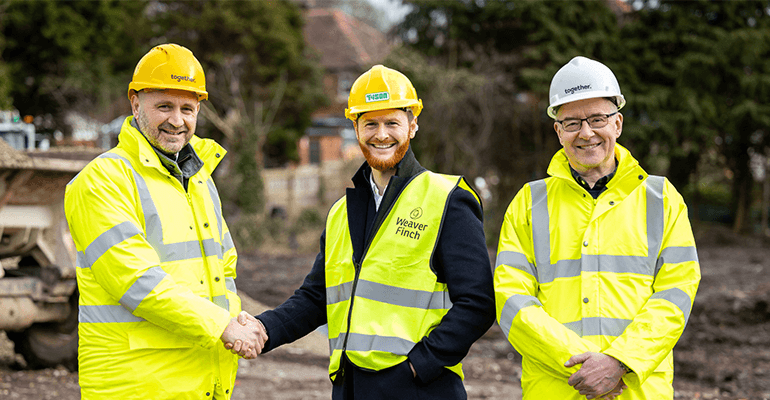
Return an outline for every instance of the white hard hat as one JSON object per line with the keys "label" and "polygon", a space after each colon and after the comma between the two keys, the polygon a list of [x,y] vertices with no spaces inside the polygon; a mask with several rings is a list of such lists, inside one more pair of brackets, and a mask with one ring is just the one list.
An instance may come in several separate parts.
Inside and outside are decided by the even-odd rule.
{"label": "white hard hat", "polygon": [[549,98],[550,103],[547,112],[551,118],[556,119],[556,108],[564,104],[575,101],[592,98],[614,98],[619,111],[625,105],[625,101],[616,78],[612,71],[602,63],[578,55],[572,59],[555,74],[550,85]]}

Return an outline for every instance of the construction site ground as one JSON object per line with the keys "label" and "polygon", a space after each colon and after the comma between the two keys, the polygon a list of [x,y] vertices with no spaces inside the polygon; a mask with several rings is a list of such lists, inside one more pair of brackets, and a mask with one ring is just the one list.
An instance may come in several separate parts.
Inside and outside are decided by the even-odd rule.
{"label": "construction site ground", "polygon": [[[703,277],[687,328],[675,349],[675,399],[770,399],[770,242],[755,237],[735,236],[722,226],[695,230]],[[242,360],[233,399],[330,399],[331,385],[327,377],[328,347],[324,335],[316,332],[301,340],[264,355],[253,361]],[[242,255],[239,262],[238,290],[244,295],[244,309],[253,313],[281,304],[300,285],[314,258],[310,251],[288,252],[273,251]],[[466,378],[465,383],[470,399],[520,399],[520,357],[506,341],[498,326],[494,325],[473,347],[464,361]],[[59,368],[32,371],[23,369],[24,362],[20,355],[13,355],[12,345],[0,331],[0,398],[24,400],[79,400],[78,373]]]}

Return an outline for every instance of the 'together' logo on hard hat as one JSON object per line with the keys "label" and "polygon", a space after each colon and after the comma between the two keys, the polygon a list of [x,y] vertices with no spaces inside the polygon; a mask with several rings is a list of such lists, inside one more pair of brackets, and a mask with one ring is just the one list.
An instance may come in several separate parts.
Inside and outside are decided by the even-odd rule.
{"label": "'together' logo on hard hat", "polygon": [[590,83],[589,85],[578,85],[574,87],[566,89],[565,88],[565,93],[568,94],[572,94],[577,91],[583,90],[587,90],[591,88],[591,87]]}
{"label": "'together' logo on hard hat", "polygon": [[195,83],[195,78],[189,77],[190,76],[185,76],[173,75],[172,73],[171,78],[172,80],[176,80],[178,82],[185,81]]}
{"label": "'together' logo on hard hat", "polygon": [[429,225],[423,223],[419,223],[413,220],[419,219],[423,215],[423,211],[419,206],[410,212],[409,219],[397,217],[396,220],[396,224],[397,228],[395,233],[398,235],[405,236],[412,239],[419,239],[421,230],[424,232]]}
{"label": "'together' logo on hard hat", "polygon": [[390,99],[389,93],[387,92],[380,92],[376,93],[369,93],[365,94],[365,101],[368,103],[372,102],[385,101]]}

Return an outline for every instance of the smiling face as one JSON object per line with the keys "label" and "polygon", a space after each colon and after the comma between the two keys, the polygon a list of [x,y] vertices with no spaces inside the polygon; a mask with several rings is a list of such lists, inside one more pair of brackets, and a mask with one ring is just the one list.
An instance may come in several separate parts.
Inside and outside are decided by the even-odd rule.
{"label": "smiling face", "polygon": [[393,170],[405,155],[409,147],[410,140],[414,138],[417,130],[416,118],[409,118],[407,112],[397,109],[390,109],[369,112],[360,116],[355,125],[356,135],[361,149],[368,163],[373,169],[383,172]]}
{"label": "smiling face", "polygon": [[[623,115],[618,113],[608,118],[607,126],[597,129],[591,129],[587,122],[583,121],[580,130],[576,132],[566,132],[561,123],[555,121],[554,126],[571,166],[581,175],[595,173],[600,177],[611,173],[615,166],[614,151],[616,140],[621,134]],[[617,107],[607,99],[601,98],[593,98],[567,103],[558,110],[557,119],[561,120],[573,118],[582,119],[601,114],[610,114],[617,111]]]}
{"label": "smiling face", "polygon": [[188,143],[194,134],[200,105],[196,93],[180,90],[163,90],[161,91],[142,91],[133,96],[131,100],[133,113],[140,130],[148,139],[152,145],[167,154],[176,154]]}

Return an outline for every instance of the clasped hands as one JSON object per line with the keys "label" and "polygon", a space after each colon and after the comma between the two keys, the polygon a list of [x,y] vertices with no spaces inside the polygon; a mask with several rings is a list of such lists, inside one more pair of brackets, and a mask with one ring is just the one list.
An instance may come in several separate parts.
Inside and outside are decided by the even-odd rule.
{"label": "clasped hands", "polygon": [[233,353],[241,356],[247,359],[254,359],[261,353],[265,343],[268,339],[266,331],[262,323],[246,312],[242,310],[236,318],[232,318],[222,334],[221,339],[225,347]]}
{"label": "clasped hands", "polygon": [[621,394],[623,390],[627,388],[622,378],[625,373],[625,369],[621,366],[620,361],[608,355],[594,352],[588,352],[572,356],[564,365],[568,368],[580,364],[582,364],[578,372],[572,374],[568,381],[568,384],[578,390],[581,395],[586,395],[587,399],[601,398],[610,400]]}

